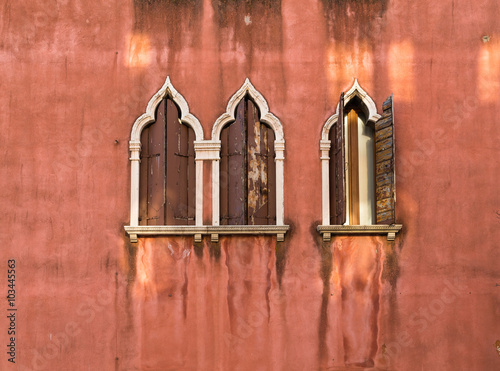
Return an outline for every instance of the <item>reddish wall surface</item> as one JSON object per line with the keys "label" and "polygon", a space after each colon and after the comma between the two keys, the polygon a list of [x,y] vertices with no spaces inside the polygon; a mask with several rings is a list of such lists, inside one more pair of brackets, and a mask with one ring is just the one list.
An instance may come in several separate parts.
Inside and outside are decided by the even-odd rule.
{"label": "reddish wall surface", "polygon": [[[368,369],[413,370],[499,370],[500,275],[498,271],[500,227],[499,158],[500,33],[498,1],[278,0],[185,0],[87,2],[82,0],[2,1],[0,29],[1,103],[0,122],[2,230],[4,248],[0,250],[1,293],[7,295],[7,259],[16,259],[16,365],[10,364],[4,346],[0,360],[2,370],[341,370]],[[130,168],[127,145],[132,125],[168,75],[201,122],[208,140],[212,125],[248,76],[283,124],[286,143],[285,176],[285,221],[292,227],[283,243],[277,245],[274,237],[222,237],[217,245],[205,238],[202,246],[193,246],[192,238],[148,238],[131,245],[122,227],[129,223]],[[356,77],[381,110],[382,101],[393,92],[396,118],[397,220],[404,227],[393,244],[380,237],[339,237],[324,245],[315,229],[321,218],[321,177],[319,145],[321,126],[334,111],[340,91],[349,89]],[[0,344],[9,344],[6,300],[0,307]],[[205,187],[205,218],[210,216],[210,186]]]}

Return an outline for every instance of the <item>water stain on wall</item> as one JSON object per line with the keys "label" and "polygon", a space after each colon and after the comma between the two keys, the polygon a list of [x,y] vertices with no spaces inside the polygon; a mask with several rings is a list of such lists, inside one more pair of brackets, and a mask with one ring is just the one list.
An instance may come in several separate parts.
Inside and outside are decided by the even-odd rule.
{"label": "water stain on wall", "polygon": [[198,46],[200,42],[201,32],[199,25],[203,12],[203,4],[202,0],[133,0],[134,12],[134,25],[133,30],[134,34],[148,34],[151,41],[152,47],[160,50],[166,47],[173,50],[179,50],[182,48]]}
{"label": "water stain on wall", "polygon": [[379,30],[383,25],[383,17],[387,9],[388,0],[322,0],[324,15],[326,19],[328,36],[332,39],[339,41],[352,39],[354,37],[360,40],[373,39],[375,35],[379,34]]}
{"label": "water stain on wall", "polygon": [[238,62],[245,61],[248,75],[253,66],[254,55],[260,51],[273,51],[281,54],[283,44],[282,35],[281,0],[212,0],[212,6],[214,10],[214,21],[217,25],[217,37],[222,57],[222,63],[230,56],[231,60],[226,62]]}

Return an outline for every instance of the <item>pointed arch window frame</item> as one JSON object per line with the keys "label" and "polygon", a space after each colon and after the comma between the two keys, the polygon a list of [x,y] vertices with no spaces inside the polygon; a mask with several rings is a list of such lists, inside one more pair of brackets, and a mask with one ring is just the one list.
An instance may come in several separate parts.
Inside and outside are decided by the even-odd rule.
{"label": "pointed arch window frame", "polygon": [[[387,239],[391,241],[395,239],[396,234],[401,230],[402,224],[382,225],[331,225],[330,222],[330,168],[330,156],[331,142],[329,139],[330,129],[338,122],[339,118],[340,102],[336,106],[336,112],[328,118],[322,128],[321,134],[320,145],[322,177],[322,224],[317,227],[318,232],[322,234],[325,241],[330,241],[332,235],[355,235],[364,234],[387,235]],[[377,108],[374,101],[360,85],[356,78],[353,84],[349,90],[344,95],[344,107],[357,96],[365,106],[367,110],[366,124],[374,124],[383,117],[377,112]]]}
{"label": "pointed arch window frame", "polygon": [[[285,143],[283,127],[280,121],[274,114],[270,112],[268,104],[266,100],[262,95],[247,78],[241,87],[229,100],[225,112],[216,120],[212,128],[211,140],[207,143],[213,152],[212,159],[212,222],[213,226],[212,241],[218,241],[218,233],[231,234],[231,233],[246,234],[277,234],[277,241],[283,241],[289,226],[284,224],[284,175]],[[236,120],[236,109],[241,100],[247,95],[255,104],[258,108],[260,113],[260,121],[270,126],[275,135],[274,148],[275,153],[276,183],[276,225],[252,225],[220,226],[220,162],[221,142],[220,138],[223,128]]]}
{"label": "pointed arch window frame", "polygon": [[[124,227],[130,238],[131,242],[138,242],[138,236],[173,235],[193,235],[195,243],[202,241],[202,235],[211,235],[211,242],[218,242],[219,235],[277,235],[277,241],[283,241],[289,226],[284,224],[284,171],[283,167],[285,144],[283,128],[279,119],[269,111],[269,107],[266,100],[247,78],[239,90],[232,96],[227,105],[226,110],[215,122],[212,128],[212,140],[204,140],[203,129],[198,119],[190,113],[188,104],[185,98],[176,90],[167,75],[165,83],[153,96],[148,103],[145,113],[135,120],[132,128],[129,145],[131,168],[130,219],[130,225]],[[221,141],[219,137],[224,126],[235,120],[236,105],[247,95],[254,101],[260,112],[260,120],[270,126],[275,134],[276,188],[276,225],[233,225],[223,226],[219,225],[220,190],[219,186]],[[149,226],[139,225],[139,194],[140,172],[141,134],[145,127],[156,120],[155,113],[161,101],[168,96],[179,107],[181,122],[192,128],[196,134],[194,144],[196,167],[196,200],[195,225],[179,226]],[[212,225],[203,225],[203,161],[212,161]]]}
{"label": "pointed arch window frame", "polygon": [[[136,119],[132,127],[129,144],[131,168],[130,216],[130,225],[124,227],[129,235],[132,242],[137,242],[137,235],[167,235],[190,234],[195,235],[195,241],[201,241],[203,206],[203,166],[202,159],[199,152],[200,147],[200,143],[203,143],[203,129],[199,121],[189,110],[189,106],[186,100],[175,88],[171,82],[170,78],[168,75],[163,85],[153,96],[149,101],[145,113]],[[139,195],[140,173],[141,135],[144,129],[150,124],[156,120],[156,109],[164,98],[169,98],[178,106],[180,113],[180,121],[193,129],[195,135],[194,148],[195,152],[196,192],[195,226],[139,226]]]}

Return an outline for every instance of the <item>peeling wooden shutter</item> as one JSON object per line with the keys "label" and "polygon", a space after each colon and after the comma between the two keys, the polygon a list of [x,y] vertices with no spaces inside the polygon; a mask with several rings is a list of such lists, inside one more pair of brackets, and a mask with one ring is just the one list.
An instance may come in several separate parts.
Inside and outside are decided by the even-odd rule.
{"label": "peeling wooden shutter", "polygon": [[276,203],[275,199],[276,189],[274,154],[274,133],[272,129],[260,121],[258,109],[250,99],[245,98],[237,105],[235,122],[225,127],[221,133],[220,193],[220,225],[264,225],[276,223]]}
{"label": "peeling wooden shutter", "polygon": [[141,149],[139,212],[140,225],[181,225],[194,224],[195,206],[195,179],[194,142],[194,131],[180,122],[178,108],[171,99],[166,98],[158,105],[155,122],[143,130],[141,137],[142,151]]}
{"label": "peeling wooden shutter", "polygon": [[393,100],[391,95],[383,104],[383,112],[382,117],[375,123],[375,174],[376,178],[375,182],[376,192],[376,224],[391,224],[395,223],[395,183],[394,160],[394,135],[393,112]]}
{"label": "peeling wooden shutter", "polygon": [[330,159],[330,224],[335,225],[342,225],[345,223],[346,219],[345,164],[344,155],[345,157],[344,142],[344,93],[342,93],[340,98],[339,107],[339,111],[337,121],[330,130],[329,138],[331,142]]}
{"label": "peeling wooden shutter", "polygon": [[247,201],[248,205],[247,210],[247,224],[252,225],[261,225],[276,224],[275,185],[274,144],[274,133],[272,129],[265,124],[259,121],[259,114],[257,106],[249,99],[247,101],[247,168]]}

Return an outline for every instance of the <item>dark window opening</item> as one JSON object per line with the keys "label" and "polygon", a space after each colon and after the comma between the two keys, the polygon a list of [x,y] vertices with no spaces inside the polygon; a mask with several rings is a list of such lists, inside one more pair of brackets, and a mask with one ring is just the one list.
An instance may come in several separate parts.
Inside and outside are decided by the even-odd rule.
{"label": "dark window opening", "polygon": [[330,225],[343,225],[348,215],[348,225],[371,224],[395,224],[395,186],[394,165],[393,114],[392,95],[384,102],[382,116],[373,125],[366,122],[366,115],[362,108],[366,108],[356,96],[344,107],[343,93],[340,100],[338,120],[330,129],[329,138],[331,142],[329,171],[330,175]]}

